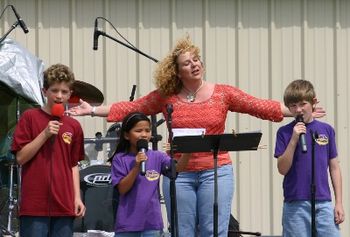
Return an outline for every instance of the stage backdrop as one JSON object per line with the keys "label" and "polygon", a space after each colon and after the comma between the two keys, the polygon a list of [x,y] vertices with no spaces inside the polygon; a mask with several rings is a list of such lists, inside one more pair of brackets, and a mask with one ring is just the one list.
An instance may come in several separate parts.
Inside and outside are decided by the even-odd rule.
{"label": "stage backdrop", "polygon": [[[211,82],[226,83],[240,88],[258,97],[282,100],[283,91],[289,82],[295,79],[302,78],[312,81],[316,88],[321,105],[327,110],[327,116],[322,119],[335,127],[343,176],[344,206],[348,219],[350,215],[349,198],[350,151],[349,147],[350,135],[349,77],[350,73],[350,1],[346,0],[98,0],[2,0],[0,4],[1,10],[8,4],[13,4],[27,24],[29,32],[26,36],[19,27],[9,35],[37,56],[42,59],[46,66],[59,62],[67,64],[72,67],[78,80],[90,83],[103,92],[106,104],[116,101],[128,100],[133,83],[137,85],[136,98],[144,95],[154,88],[152,76],[155,66],[154,62],[107,38],[100,36],[97,52],[92,50],[92,43],[95,17],[102,16],[107,18],[122,35],[142,51],[157,59],[161,59],[168,51],[176,40],[188,33],[196,44],[200,46],[203,60],[206,67],[206,80]],[[242,230],[259,231],[266,235],[277,235],[281,234],[282,176],[278,174],[273,154],[276,131],[278,127],[290,121],[290,118],[279,124],[263,121],[246,115],[230,114],[227,121],[227,131],[245,132],[261,130],[263,134],[261,145],[266,145],[266,149],[261,149],[256,152],[232,153],[236,181],[232,212],[239,221]],[[100,118],[80,118],[86,137],[93,137],[98,130],[104,135],[111,124]],[[0,20],[0,34],[4,35],[14,22],[15,18],[11,10],[7,10]],[[107,22],[99,19],[99,29],[121,40],[122,39]],[[350,236],[350,223],[348,220],[340,226],[343,236]],[[157,128],[163,136],[163,143],[167,137],[165,124]]]}

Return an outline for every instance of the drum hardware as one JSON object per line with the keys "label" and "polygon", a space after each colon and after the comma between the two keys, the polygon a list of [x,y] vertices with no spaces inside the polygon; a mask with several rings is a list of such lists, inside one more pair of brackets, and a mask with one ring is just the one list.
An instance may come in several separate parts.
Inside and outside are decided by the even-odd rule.
{"label": "drum hardware", "polygon": [[84,138],[84,144],[95,144],[95,147],[96,151],[102,151],[102,145],[105,143],[118,142],[119,140],[119,138],[115,137],[102,137],[102,134],[99,132],[96,133],[96,138]]}
{"label": "drum hardware", "polygon": [[14,177],[14,167],[17,165],[13,164],[10,164],[10,176],[9,193],[9,205],[8,222],[8,230],[11,230],[12,228],[12,222],[13,212],[17,204],[17,200],[18,201],[14,196],[13,193],[14,181],[13,183]]}
{"label": "drum hardware", "polygon": [[[15,208],[17,207],[18,201],[14,194],[14,187],[16,186],[14,182],[14,174],[16,170],[17,165],[12,162],[9,165],[9,175],[10,175],[9,179],[9,183],[8,200],[7,198],[8,203],[8,207],[7,224],[7,228],[4,226],[0,224],[0,233],[4,235],[6,235],[15,236],[15,232],[12,231],[13,227],[13,225],[12,221],[14,217]],[[7,204],[5,203],[4,207]]]}
{"label": "drum hardware", "polygon": [[[97,153],[103,150],[103,144],[107,143],[108,145],[109,143],[109,148],[107,149],[108,153],[108,157],[112,156],[113,155],[116,148],[116,145],[119,141],[119,137],[102,137],[102,133],[101,132],[98,132],[95,134],[95,138],[84,138],[84,144],[96,144],[88,147],[85,147],[85,151],[88,151],[89,155],[88,153],[87,157],[91,157],[97,156]],[[89,158],[89,162],[91,160],[91,161],[95,159],[94,158]],[[107,160],[108,159],[104,160],[107,161]]]}
{"label": "drum hardware", "polygon": [[69,104],[79,104],[79,100],[81,99],[89,103],[89,104],[100,105],[104,102],[104,97],[101,91],[94,86],[88,83],[82,81],[76,80],[73,84],[73,91],[71,96],[69,100]]}
{"label": "drum hardware", "polygon": [[[117,122],[110,126],[111,127],[107,130],[106,137],[110,137],[119,138],[114,141],[115,142],[110,142],[109,145],[108,155],[107,155],[109,158],[112,157],[116,149],[117,143],[119,140],[120,136],[120,132],[122,124],[121,122]],[[135,84],[133,88],[136,87]]]}
{"label": "drum hardware", "polygon": [[90,230],[101,230],[110,232],[114,231],[115,215],[119,197],[117,189],[112,186],[111,179],[111,167],[107,165],[93,165],[81,170],[80,171],[80,187],[82,199],[86,207],[86,212],[84,218],[76,218],[74,221],[74,232],[86,232]]}

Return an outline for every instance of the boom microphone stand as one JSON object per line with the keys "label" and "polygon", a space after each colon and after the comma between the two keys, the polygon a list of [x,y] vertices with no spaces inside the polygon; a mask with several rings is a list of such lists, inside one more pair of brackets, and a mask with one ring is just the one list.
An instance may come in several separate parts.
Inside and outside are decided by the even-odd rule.
{"label": "boom microphone stand", "polygon": [[19,25],[19,21],[16,21],[5,34],[6,35],[3,35],[0,39],[0,43],[4,41],[2,40],[5,40],[6,37]]}
{"label": "boom microphone stand", "polygon": [[[93,45],[94,43],[93,49],[97,51],[98,39],[100,35],[108,38],[140,54],[153,61],[157,63],[159,61],[158,60],[143,52],[132,45],[127,44],[115,38],[104,32],[105,31],[98,30],[97,25],[98,24],[97,20],[99,19],[103,19],[111,24],[115,30],[113,25],[106,19],[102,17],[97,17],[95,20],[94,40]],[[158,146],[157,142],[161,140],[161,136],[157,134],[156,127],[160,125],[160,124],[164,122],[164,120],[157,121],[156,115],[151,115],[151,121],[153,126],[152,133],[152,141],[151,139],[152,145],[152,149],[157,150]],[[130,97],[130,101],[132,101],[133,97],[134,96]],[[133,87],[133,91],[132,95],[135,91]]]}
{"label": "boom microphone stand", "polygon": [[172,237],[177,237],[178,235],[178,219],[177,212],[176,193],[176,187],[175,183],[176,179],[176,165],[175,160],[173,157],[174,153],[173,148],[173,141],[172,122],[172,118],[173,108],[172,104],[167,104],[166,108],[167,112],[167,124],[169,136],[170,146],[171,167],[170,187],[171,207],[171,233]]}
{"label": "boom microphone stand", "polygon": [[316,193],[315,174],[315,149],[316,141],[318,138],[318,133],[316,132],[311,131],[312,145],[312,151],[311,178],[311,183],[310,187],[311,193],[311,227],[312,237],[316,237],[317,236],[316,221],[316,197]]}
{"label": "boom microphone stand", "polygon": [[0,43],[3,42],[4,39],[19,25],[23,30],[26,35],[29,32],[24,22],[21,18],[16,10],[13,5],[7,5],[5,9],[8,7],[11,7],[17,19],[18,20],[14,23],[12,25],[8,31],[0,38]]}
{"label": "boom microphone stand", "polygon": [[[172,159],[171,169],[172,177],[170,183],[171,209],[171,227],[172,237],[178,237],[177,218],[176,195],[176,187],[175,185],[176,173],[174,160]],[[113,37],[102,31],[98,30],[97,25],[97,20],[100,18],[105,20],[110,23],[113,27],[115,29],[113,25],[109,21],[102,17],[97,17],[95,20],[95,24],[93,48],[95,50],[97,50],[97,46],[98,38],[100,35],[108,38],[134,51],[148,58],[157,63],[158,60],[150,56],[133,46],[127,44]],[[153,149],[157,148],[157,142],[162,137],[158,135],[155,129],[152,129],[152,145]],[[167,105],[168,117],[168,121],[169,137],[172,137],[171,122],[172,105]],[[152,127],[156,128],[159,125],[165,121],[161,120],[157,122],[156,115],[151,115]],[[171,144],[170,152],[172,153],[172,148]],[[169,121],[169,115],[170,117],[170,124]],[[172,140],[169,141],[172,142]]]}

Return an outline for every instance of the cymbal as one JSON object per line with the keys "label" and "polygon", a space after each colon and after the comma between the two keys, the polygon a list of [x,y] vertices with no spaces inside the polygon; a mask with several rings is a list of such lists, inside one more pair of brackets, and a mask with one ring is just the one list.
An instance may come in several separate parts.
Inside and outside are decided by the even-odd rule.
{"label": "cymbal", "polygon": [[81,99],[89,103],[90,104],[99,105],[103,103],[104,97],[101,91],[94,86],[88,83],[82,81],[76,80],[73,84],[73,92],[69,100],[70,105],[71,104],[75,104],[79,103],[79,99]]}

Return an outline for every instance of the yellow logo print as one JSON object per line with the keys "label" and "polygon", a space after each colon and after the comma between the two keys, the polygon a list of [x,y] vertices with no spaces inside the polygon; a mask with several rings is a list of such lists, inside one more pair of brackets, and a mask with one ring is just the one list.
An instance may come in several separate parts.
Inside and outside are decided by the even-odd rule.
{"label": "yellow logo print", "polygon": [[72,140],[72,133],[68,132],[66,132],[62,134],[62,137],[63,141],[67,144],[71,144]]}
{"label": "yellow logo print", "polygon": [[153,170],[147,170],[145,176],[149,181],[151,181],[158,180],[160,176],[160,175],[157,171]]}
{"label": "yellow logo print", "polygon": [[328,137],[326,135],[322,134],[320,134],[318,138],[316,140],[317,144],[322,145],[327,145],[329,141],[328,142]]}

